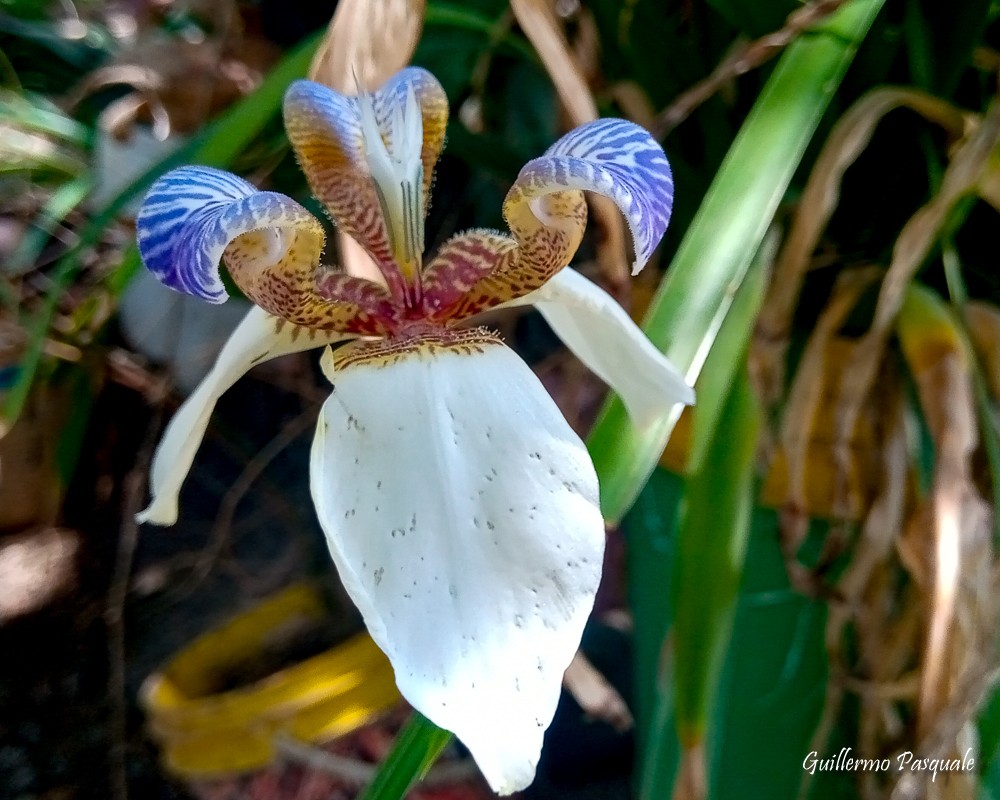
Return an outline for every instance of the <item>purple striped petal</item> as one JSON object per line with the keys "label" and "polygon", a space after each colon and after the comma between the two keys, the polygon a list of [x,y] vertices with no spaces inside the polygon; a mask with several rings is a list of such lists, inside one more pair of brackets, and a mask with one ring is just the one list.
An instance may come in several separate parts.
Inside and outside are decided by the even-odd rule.
{"label": "purple striped petal", "polygon": [[[162,282],[169,287],[216,304],[224,302],[228,296],[220,278],[219,263],[228,244],[241,234],[262,229],[291,229],[318,226],[316,219],[298,203],[281,194],[258,191],[252,184],[233,174],[209,167],[187,166],[169,172],[154,183],[144,200],[137,218],[137,237],[140,254],[148,269]],[[283,236],[275,236],[273,262],[283,257]]]}
{"label": "purple striped petal", "polygon": [[529,162],[521,171],[505,203],[567,189],[578,189],[596,192],[613,200],[626,218],[632,235],[636,257],[632,273],[638,272],[646,263],[665,232],[670,218],[673,199],[673,179],[667,159],[661,147],[645,129],[633,123],[618,119],[602,119],[578,127],[561,138],[542,156]]}

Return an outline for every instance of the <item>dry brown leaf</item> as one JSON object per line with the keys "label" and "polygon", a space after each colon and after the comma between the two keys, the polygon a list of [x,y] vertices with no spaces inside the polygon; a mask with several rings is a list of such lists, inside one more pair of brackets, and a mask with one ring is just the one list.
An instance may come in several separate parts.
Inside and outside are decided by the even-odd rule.
{"label": "dry brown leaf", "polygon": [[[833,388],[853,348],[852,341],[836,337],[837,332],[856,305],[862,293],[876,281],[881,273],[875,267],[842,272],[827,306],[820,316],[803,353],[782,419],[779,435],[780,448],[770,470],[764,493],[765,502],[770,505],[784,506],[797,511],[799,535],[792,536],[798,547],[808,516],[858,519],[864,513],[868,483],[866,476],[871,470],[865,469],[853,458],[848,473],[854,477],[840,498],[834,492],[835,474],[831,472],[833,440],[831,436],[834,396]],[[857,446],[859,455],[864,443],[856,436],[852,436],[852,444]],[[868,438],[868,451],[874,445]]]}
{"label": "dry brown leaf", "polygon": [[[563,32],[560,22],[549,0],[510,0],[510,4],[519,25],[540,56],[573,125],[577,126],[598,118],[597,107],[582,70],[576,60]],[[603,275],[613,293],[620,297],[627,296],[630,272],[625,252],[625,237],[622,217],[612,201],[602,196],[590,195],[588,199],[600,231],[597,241],[597,260]]]}
{"label": "dry brown leaf", "polygon": [[909,108],[941,126],[954,138],[966,133],[970,117],[947,103],[916,90],[887,88],[872,91],[849,109],[834,127],[819,156],[805,188],[790,230],[778,259],[774,274],[755,332],[755,379],[766,405],[774,405],[782,394],[787,344],[791,320],[811,257],[839,198],[839,189],[844,173],[866,147],[877,125],[889,111],[902,107]]}
{"label": "dry brown leaf", "polygon": [[934,197],[913,215],[902,230],[894,248],[892,261],[881,286],[871,328],[863,338],[841,385],[841,399],[836,436],[841,441],[846,441],[876,380],[891,326],[895,320],[909,282],[933,246],[943,225],[957,202],[975,189],[1000,138],[1000,102],[994,102],[981,122],[958,149],[943,176],[940,189]]}
{"label": "dry brown leaf", "polygon": [[976,301],[971,301],[965,305],[965,315],[971,341],[981,361],[989,390],[995,402],[1000,402],[1000,308],[988,303]]}
{"label": "dry brown leaf", "polygon": [[975,563],[968,560],[973,553],[978,553],[989,540],[990,515],[972,480],[972,457],[978,443],[977,415],[971,374],[956,327],[915,314],[903,314],[897,328],[905,356],[915,380],[919,401],[935,445],[935,465],[930,497],[931,535],[926,556],[931,568],[932,580],[929,595],[929,617],[922,669],[918,724],[919,736],[927,736],[953,696],[964,659],[963,625],[959,624],[962,576],[975,573]]}
{"label": "dry brown leaf", "polygon": [[647,93],[636,81],[627,80],[612,84],[608,91],[611,97],[620,108],[627,118],[648,129],[653,125],[655,118],[655,111]]}
{"label": "dry brown leaf", "polygon": [[565,687],[588,716],[605,722],[621,733],[630,730],[634,724],[632,715],[623,697],[593,665],[582,652],[578,651],[565,672],[563,681]]}
{"label": "dry brown leaf", "polygon": [[329,25],[327,33],[314,58],[308,74],[309,78],[347,94],[355,93],[358,83],[368,91],[376,88],[409,63],[421,35],[425,9],[425,0],[382,0],[378,3],[367,0],[341,0]]}

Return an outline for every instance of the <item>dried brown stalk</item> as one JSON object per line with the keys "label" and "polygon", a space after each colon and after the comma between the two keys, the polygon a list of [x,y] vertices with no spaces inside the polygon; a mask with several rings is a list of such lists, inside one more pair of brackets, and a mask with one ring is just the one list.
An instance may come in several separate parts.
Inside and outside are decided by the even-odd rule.
{"label": "dried brown stalk", "polygon": [[656,138],[662,139],[701,105],[734,79],[762,65],[778,54],[798,36],[821,22],[836,11],[847,0],[813,0],[788,16],[783,28],[738,47],[717,66],[710,76],[683,93],[658,116],[651,129]]}
{"label": "dried brown stalk", "polygon": [[[510,0],[510,4],[519,25],[538,53],[555,87],[561,101],[574,127],[598,119],[598,110],[586,78],[565,36],[559,19],[549,0]],[[597,239],[597,261],[603,275],[613,293],[620,298],[628,296],[630,270],[626,256],[624,227],[621,216],[613,202],[605,197],[592,195],[587,198],[600,232]]]}

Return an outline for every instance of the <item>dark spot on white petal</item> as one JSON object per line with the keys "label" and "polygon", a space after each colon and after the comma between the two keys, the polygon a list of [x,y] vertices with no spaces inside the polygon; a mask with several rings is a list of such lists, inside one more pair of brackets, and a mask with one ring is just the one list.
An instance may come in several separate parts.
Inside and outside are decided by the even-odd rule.
{"label": "dark spot on white petal", "polygon": [[374,575],[375,585],[378,586],[381,582],[384,572],[384,567],[381,567],[374,571]]}
{"label": "dark spot on white petal", "polygon": [[456,584],[449,584],[448,590],[449,594],[452,599],[458,599],[458,590]]}

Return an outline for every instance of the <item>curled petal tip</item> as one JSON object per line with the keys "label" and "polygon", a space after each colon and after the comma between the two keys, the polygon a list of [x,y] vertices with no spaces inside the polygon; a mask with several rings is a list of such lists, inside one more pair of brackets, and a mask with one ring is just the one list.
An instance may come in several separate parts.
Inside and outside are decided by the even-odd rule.
{"label": "curled petal tip", "polygon": [[671,215],[674,187],[670,166],[661,146],[645,128],[625,120],[608,118],[597,120],[574,129],[562,137],[541,157],[527,164],[516,182],[532,193],[576,189],[595,192],[613,200],[626,219],[632,234],[635,251],[634,274],[641,270],[665,233]]}
{"label": "curled petal tip", "polygon": [[[187,166],[169,172],[154,183],[144,200],[137,217],[137,241],[141,257],[149,270],[168,287],[216,304],[224,302],[228,297],[219,273],[219,264],[228,245],[240,235],[255,231],[261,232],[255,256],[261,267],[266,267],[283,258],[288,239],[284,231],[310,230],[320,225],[304,208],[291,199],[276,193],[259,191],[251,184],[235,175],[209,167]],[[249,294],[248,287],[241,284],[242,289]]]}
{"label": "curled petal tip", "polygon": [[160,503],[155,497],[148,507],[134,516],[135,520],[137,524],[151,524],[166,527],[172,526],[177,523],[178,515],[178,506],[176,502],[172,503]]}
{"label": "curled petal tip", "polygon": [[237,176],[207,167],[185,166],[167,173],[155,182],[144,199],[136,220],[138,248],[143,261],[152,274],[169,287],[216,304],[224,302],[228,297],[218,272],[218,264],[224,244],[217,248],[203,246],[209,237],[212,212],[222,204],[249,196],[257,191],[253,186]]}

